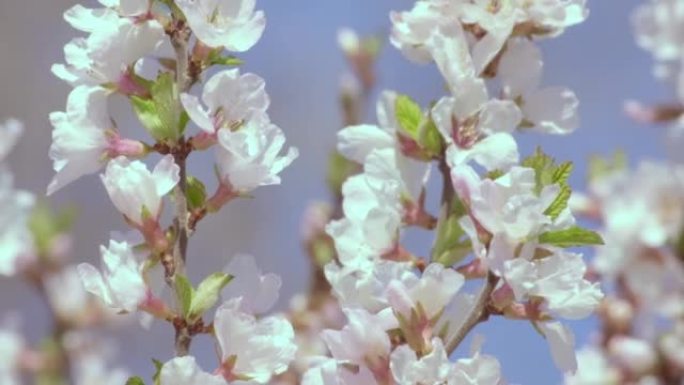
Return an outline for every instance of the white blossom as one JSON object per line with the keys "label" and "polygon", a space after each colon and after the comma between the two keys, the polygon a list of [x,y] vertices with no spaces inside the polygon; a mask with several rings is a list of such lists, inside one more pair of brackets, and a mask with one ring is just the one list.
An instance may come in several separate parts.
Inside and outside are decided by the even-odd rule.
{"label": "white blossom", "polygon": [[230,298],[241,298],[241,304],[246,312],[262,314],[270,310],[277,301],[282,281],[278,275],[272,273],[266,274],[262,274],[257,265],[254,257],[250,255],[239,254],[234,256],[224,271],[234,277],[226,288],[222,292],[225,297]]}
{"label": "white blossom", "polygon": [[344,307],[361,307],[372,313],[376,313],[390,306],[386,294],[389,283],[397,280],[402,282],[415,276],[409,263],[379,260],[368,268],[358,268],[351,266],[341,266],[331,262],[325,266],[325,275],[332,288],[333,293]]}
{"label": "white blossom", "polygon": [[547,322],[538,322],[537,325],[544,334],[550,349],[553,360],[556,366],[563,371],[573,373],[577,370],[577,361],[575,353],[575,338],[573,332],[566,326],[558,322],[551,321]]}
{"label": "white blossom", "polygon": [[535,44],[526,39],[515,39],[508,42],[508,46],[499,63],[498,73],[501,79],[506,97],[518,103],[525,119],[530,128],[541,132],[553,134],[567,134],[573,132],[579,125],[578,109],[579,103],[575,93],[566,88],[558,87],[539,88],[543,63],[541,57],[541,52]]}
{"label": "white blossom", "polygon": [[295,160],[299,154],[298,150],[292,146],[283,156],[279,155],[285,143],[285,136],[281,129],[270,122],[265,118],[248,121],[236,131],[222,129],[218,131],[218,140],[219,144],[216,154],[219,172],[223,183],[231,187],[234,192],[249,192],[260,186],[279,184],[281,180],[278,174]]}
{"label": "white blossom", "polygon": [[459,80],[459,84],[452,97],[442,98],[433,109],[433,118],[438,128],[448,145],[447,154],[447,161],[452,168],[473,160],[489,170],[498,169],[508,169],[519,161],[517,145],[511,134],[520,124],[522,117],[520,110],[513,102],[495,99],[490,99],[484,82],[481,78],[468,77]]}
{"label": "white blossom", "polygon": [[416,1],[412,10],[403,12],[393,12],[389,15],[392,22],[392,30],[390,41],[396,48],[400,49],[405,56],[411,60],[420,63],[426,63],[432,60],[432,55],[429,49],[429,41],[438,26],[456,21],[447,17],[454,14],[455,2],[444,0],[434,0],[432,1]]}
{"label": "white blossom", "polygon": [[[324,330],[321,335],[329,349],[333,358],[359,365],[377,366],[386,366],[391,350],[391,343],[386,331],[398,326],[398,322],[391,313],[386,312],[378,314],[372,314],[362,309],[343,309],[348,321],[342,330]],[[370,368],[371,370],[379,368]]]}
{"label": "white blossom", "polygon": [[291,324],[282,316],[270,316],[257,320],[253,315],[243,312],[240,297],[226,302],[218,308],[214,321],[214,327],[221,352],[221,358],[224,365],[230,364],[228,373],[223,373],[226,378],[233,376],[245,376],[258,383],[263,384],[267,383],[273,375],[280,374],[286,370],[290,362],[294,359],[297,348],[294,342],[294,331]]}
{"label": "white blossom", "polygon": [[209,110],[206,110],[202,107],[198,98],[189,94],[181,94],[181,100],[191,119],[203,130],[211,135],[221,128],[235,129],[242,124],[253,119],[262,118],[269,106],[270,100],[265,91],[265,83],[262,78],[252,73],[240,74],[238,68],[219,72],[211,77],[204,86],[202,100]]}
{"label": "white blossom", "polygon": [[376,106],[378,125],[359,125],[349,126],[338,132],[338,151],[347,158],[363,165],[367,175],[386,180],[390,180],[399,185],[402,191],[408,194],[414,201],[418,197],[429,176],[430,167],[426,163],[412,159],[402,153],[400,144],[397,139],[400,129],[396,117],[395,107],[398,94],[392,91],[383,91]]}
{"label": "white blossom", "polygon": [[[107,85],[112,84],[117,86],[132,81],[128,76],[128,68],[133,65],[141,58],[155,49],[162,41],[165,35],[162,27],[157,21],[149,21],[140,23],[128,18],[120,18],[115,15],[111,17],[102,17],[92,27],[92,32],[87,38],[81,37],[74,39],[64,47],[66,64],[56,64],[52,66],[52,71],[56,76],[74,86],[83,84],[94,85]],[[81,21],[85,25],[92,21]],[[88,27],[83,25],[81,29]]]}
{"label": "white blossom", "polygon": [[448,385],[502,385],[506,383],[501,372],[501,365],[495,357],[481,354],[480,352],[476,352],[471,358],[464,358],[457,360],[454,366],[453,375]]}
{"label": "white blossom", "polygon": [[256,0],[177,0],[176,4],[184,13],[191,28],[199,40],[207,46],[216,48],[221,47],[234,52],[243,52],[248,50],[258,42],[265,28],[266,20],[263,11],[255,11]]}
{"label": "white blossom", "polygon": [[144,225],[145,215],[150,215],[151,219],[157,220],[161,212],[162,198],[173,189],[178,182],[180,169],[174,162],[173,156],[167,155],[159,161],[151,173],[143,162],[137,161],[130,161],[124,157],[119,157],[110,161],[104,173],[101,178],[110,197],[116,208],[130,220],[139,225]]}
{"label": "white blossom", "polygon": [[407,345],[402,345],[392,351],[390,365],[393,376],[397,384],[408,385],[451,383],[448,381],[452,378],[454,369],[453,365],[449,360],[441,340],[433,337],[432,342],[432,351],[422,357],[418,358],[415,352]]}
{"label": "white blossom", "polygon": [[552,255],[539,259],[531,259],[532,255],[522,255],[518,258],[504,262],[504,278],[513,290],[517,300],[525,300],[530,296],[544,298],[544,304],[542,308],[554,315],[569,319],[581,319],[587,317],[595,311],[603,297],[599,283],[591,283],[585,279],[586,267],[581,254],[560,251],[556,251]]}
{"label": "white blossom", "polygon": [[53,142],[50,148],[50,157],[53,161],[53,167],[57,173],[49,185],[47,192],[50,195],[83,175],[94,173],[103,166],[107,158],[107,152],[110,147],[110,140],[107,131],[111,129],[111,123],[107,107],[107,99],[109,92],[103,88],[82,85],[75,88],[69,95],[65,112],[51,112],[50,121],[54,128],[52,135]]}
{"label": "white blossom", "polygon": [[410,319],[411,311],[420,305],[428,319],[431,319],[439,314],[447,305],[462,286],[465,280],[463,276],[452,269],[446,268],[441,264],[437,263],[431,263],[425,270],[420,277],[414,275],[406,276],[403,281],[395,280],[391,281],[388,286],[388,298],[394,310]]}
{"label": "white blossom", "polygon": [[0,356],[4,358],[0,361],[0,382],[4,385],[19,385],[23,382],[21,380],[19,366],[22,353],[24,352],[25,344],[23,337],[16,331],[9,328],[2,328],[0,331]]}
{"label": "white blossom", "polygon": [[44,278],[43,283],[46,289],[46,294],[55,313],[59,315],[62,319],[72,319],[88,311],[89,297],[79,274],[78,269],[74,266],[67,266],[60,271],[48,274]]}
{"label": "white blossom", "polygon": [[615,336],[610,339],[607,349],[611,356],[618,364],[629,372],[637,375],[641,375],[647,373],[656,367],[658,363],[658,353],[655,349],[650,341],[640,339],[628,336]]}
{"label": "white blossom", "polygon": [[2,163],[18,139],[23,130],[23,124],[16,120],[11,119],[0,125],[0,245],[0,275],[13,275],[34,261],[33,239],[27,227],[27,222],[35,201],[34,196],[27,192],[15,189],[13,185],[13,176]]}
{"label": "white blossom", "polygon": [[177,357],[165,363],[162,367],[159,375],[160,385],[225,385],[226,381],[222,377],[210,374],[202,370],[196,362],[195,357],[189,356]]}
{"label": "white blossom", "polygon": [[316,365],[310,368],[304,373],[301,384],[304,385],[378,385],[371,371],[364,365],[352,365],[339,361],[327,358],[321,358]]}
{"label": "white blossom", "polygon": [[14,119],[9,119],[4,122],[0,124],[0,163],[4,161],[16,144],[22,134],[24,130],[23,123],[18,120]]}
{"label": "white blossom", "polygon": [[148,288],[142,276],[142,266],[134,253],[133,246],[125,241],[121,242],[110,240],[108,247],[101,246],[102,265],[101,272],[89,263],[78,264],[78,272],[87,291],[97,296],[109,307],[119,310],[130,312],[135,311],[139,305],[146,299]]}
{"label": "white blossom", "polygon": [[620,374],[617,368],[613,367],[601,350],[591,347],[585,347],[577,352],[577,360],[578,366],[575,374],[566,373],[564,383],[568,385],[616,385],[620,384]]}
{"label": "white blossom", "polygon": [[494,235],[501,234],[509,241],[519,241],[538,234],[543,230],[555,227],[566,227],[573,224],[574,220],[568,210],[555,221],[543,213],[558,195],[560,186],[556,185],[545,186],[538,196],[534,190],[536,185],[535,178],[535,173],[533,169],[518,166],[511,168],[509,172],[494,180],[488,179],[481,179],[472,168],[465,166],[452,168],[451,174],[457,192],[469,205],[472,217],[486,230]]}

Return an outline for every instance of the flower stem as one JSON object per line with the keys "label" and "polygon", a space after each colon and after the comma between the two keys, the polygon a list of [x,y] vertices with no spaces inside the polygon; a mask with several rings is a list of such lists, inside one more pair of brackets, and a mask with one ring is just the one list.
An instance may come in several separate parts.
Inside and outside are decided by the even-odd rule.
{"label": "flower stem", "polygon": [[487,277],[486,281],[477,297],[473,307],[463,323],[453,338],[447,343],[446,348],[447,354],[451,354],[461,343],[474,327],[488,318],[489,314],[487,307],[491,295],[497,283],[499,278],[490,272]]}
{"label": "flower stem", "polygon": [[[185,136],[181,134],[173,151],[174,159],[180,170],[179,181],[174,190],[174,194],[176,206],[176,218],[177,240],[174,246],[174,255],[175,273],[183,273],[186,264],[188,240],[188,225],[189,215],[187,203],[187,182],[186,159],[189,153],[186,144]],[[190,36],[190,32],[184,21],[174,13],[174,22],[175,28],[170,35],[176,58],[176,80],[177,92],[176,96],[177,102],[176,108],[181,112],[183,107],[180,101],[180,94],[189,91],[191,84],[188,74],[189,63],[188,56],[188,44]],[[188,355],[192,339],[187,327],[176,327],[175,338],[175,352],[179,357]]]}

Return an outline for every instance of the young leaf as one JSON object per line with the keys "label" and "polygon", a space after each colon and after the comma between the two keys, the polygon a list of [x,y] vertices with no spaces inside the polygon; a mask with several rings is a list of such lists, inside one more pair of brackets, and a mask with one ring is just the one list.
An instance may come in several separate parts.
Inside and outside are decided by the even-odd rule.
{"label": "young leaf", "polygon": [[137,376],[133,377],[131,377],[127,380],[126,385],[145,385],[144,381],[139,377]]}
{"label": "young leaf", "polygon": [[417,142],[419,139],[419,131],[420,125],[423,119],[423,115],[421,107],[409,97],[405,95],[398,95],[395,101],[395,113],[398,124],[405,134]]}
{"label": "young leaf", "polygon": [[596,232],[586,229],[581,228],[577,226],[574,226],[567,229],[562,230],[545,232],[539,235],[539,243],[552,245],[565,248],[592,245],[600,245],[604,244],[602,237]]}
{"label": "young leaf", "polygon": [[437,128],[433,120],[429,117],[427,117],[421,122],[418,143],[429,158],[435,158],[440,157],[444,149],[444,140],[441,134]]}
{"label": "young leaf", "polygon": [[151,92],[150,98],[147,99],[136,96],[130,98],[133,108],[141,123],[148,131],[154,139],[161,142],[172,141],[176,141],[183,132],[188,121],[187,113],[179,108],[177,88],[173,76],[170,72],[162,72],[151,86],[150,92]]}
{"label": "young leaf", "polygon": [[567,184],[569,178],[574,167],[572,162],[564,162],[556,167],[553,173],[552,179],[552,183],[557,183],[563,185]]}
{"label": "young leaf", "polygon": [[549,216],[553,220],[557,219],[560,214],[567,208],[570,197],[571,197],[572,191],[570,187],[564,184],[563,184],[560,191],[558,195],[554,200],[544,212],[545,215]]}
{"label": "young leaf", "polygon": [[193,301],[194,295],[194,290],[188,278],[180,274],[175,277],[175,283],[176,295],[182,311],[183,316],[187,318]]}
{"label": "young leaf", "polygon": [[523,160],[521,164],[522,166],[534,169],[535,173],[536,186],[535,190],[538,194],[543,188],[545,186],[553,184],[553,179],[555,168],[554,163],[554,159],[544,153],[538,146],[535,153]]}
{"label": "young leaf", "polygon": [[155,372],[152,378],[155,385],[160,385],[160,375],[163,364],[162,362],[156,359],[152,358],[152,361],[155,367]]}
{"label": "young leaf", "polygon": [[191,176],[187,177],[187,200],[189,208],[193,210],[199,208],[200,208],[204,205],[206,198],[206,188],[203,183],[199,180]]}
{"label": "young leaf", "polygon": [[461,239],[465,233],[459,224],[459,220],[463,215],[463,206],[459,199],[454,199],[455,203],[449,208],[443,206],[437,226],[437,232],[432,253],[432,259],[447,266],[451,266],[457,263],[470,253],[471,249],[470,240],[462,241]]}
{"label": "young leaf", "polygon": [[218,300],[221,290],[234,278],[228,274],[220,272],[216,272],[204,279],[198,286],[193,297],[188,316],[188,320],[192,321],[202,316],[202,314],[213,306]]}

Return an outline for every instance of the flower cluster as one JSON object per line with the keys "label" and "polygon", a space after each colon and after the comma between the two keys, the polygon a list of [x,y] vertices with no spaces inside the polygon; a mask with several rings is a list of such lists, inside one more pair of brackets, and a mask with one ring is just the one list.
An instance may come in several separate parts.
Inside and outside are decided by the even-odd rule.
{"label": "flower cluster", "polygon": [[17,120],[12,119],[0,124],[0,213],[0,244],[0,275],[13,275],[34,261],[30,236],[27,227],[27,222],[34,203],[33,195],[24,191],[16,190],[13,185],[13,176],[4,162],[19,138],[23,130],[23,124]]}
{"label": "flower cluster", "polygon": [[591,160],[588,191],[571,202],[575,211],[600,222],[606,246],[597,249],[591,273],[600,278],[609,290],[599,310],[600,330],[593,337],[592,343],[578,351],[579,368],[576,375],[566,377],[566,385],[596,384],[664,384],[680,382],[684,375],[684,257],[682,237],[684,226],[684,167],[681,163],[682,103],[682,31],[684,27],[684,9],[679,1],[649,1],[637,8],[632,15],[637,44],[651,53],[656,61],[655,76],[672,82],[677,90],[678,101],[674,104],[645,107],[635,102],[627,102],[627,113],[642,123],[673,122],[667,136],[672,158],[669,162],[641,161],[634,170],[629,168],[625,154],[617,153],[609,159],[597,158]]}
{"label": "flower cluster", "polygon": [[[0,274],[22,277],[43,296],[55,324],[55,331],[42,346],[32,346],[32,341],[24,340],[19,325],[20,317],[5,317],[0,328],[0,338],[4,362],[0,367],[0,383],[11,385],[20,384],[23,376],[28,374],[48,380],[61,378],[68,373],[74,385],[91,384],[94,378],[105,384],[120,384],[128,377],[123,369],[110,369],[108,362],[112,357],[111,343],[85,330],[106,324],[111,317],[102,307],[88,296],[75,267],[68,262],[71,241],[67,233],[69,225],[69,216],[51,214],[45,207],[34,203],[34,196],[27,192],[14,189],[12,175],[5,163],[6,157],[19,138],[23,130],[23,123],[10,119],[0,126],[0,163],[0,203],[2,215],[0,219]],[[107,351],[95,345],[107,346]],[[53,345],[61,347],[56,350]]]}
{"label": "flower cluster", "polygon": [[[212,66],[236,66],[242,62],[225,52],[244,52],[257,43],[265,27],[264,13],[256,10],[254,0],[112,1],[99,0],[103,8],[91,9],[76,5],[64,13],[67,23],[88,35],[70,41],[65,48],[65,64],[53,65],[53,74],[75,87],[69,95],[65,112],[52,112],[53,142],[50,152],[56,174],[47,191],[51,194],[84,175],[104,170],[100,177],[113,204],[135,231],[124,236],[114,235],[107,246],[101,246],[102,270],[84,262],[75,270],[85,288],[109,308],[121,313],[141,312],[174,325],[178,358],[158,367],[157,379],[162,385],[220,383],[264,383],[286,370],[296,351],[292,325],[281,315],[262,316],[276,303],[281,280],[272,274],[262,275],[252,257],[236,256],[225,272],[212,273],[195,288],[185,274],[187,242],[204,216],[218,211],[231,200],[249,193],[257,187],[281,183],[279,174],[299,155],[295,147],[280,155],[286,142],[283,131],[270,121],[267,111],[270,103],[263,78],[234,69],[222,69],[205,81],[201,99],[191,94],[191,89]],[[154,142],[123,138],[107,108],[108,98],[116,96],[128,99],[135,114]],[[187,174],[186,163],[192,152],[205,150],[215,147],[218,187],[214,196],[207,196],[204,183]],[[189,352],[190,342],[197,333],[215,336],[219,352],[219,366],[212,374],[203,372]],[[176,211],[174,223],[164,228],[164,199],[173,193]],[[173,306],[167,304],[156,282],[160,273],[177,298]],[[219,301],[222,291],[224,297],[211,324],[205,324],[203,315]],[[155,152],[162,156],[151,171],[142,159]],[[200,128],[193,136],[185,133],[190,121]]]}
{"label": "flower cluster", "polygon": [[650,106],[645,106],[638,102],[630,100],[625,105],[626,112],[635,120],[645,123],[663,122],[670,123],[667,136],[666,144],[670,157],[680,162],[684,160],[681,154],[680,148],[684,140],[684,73],[682,62],[684,58],[684,42],[681,35],[684,30],[684,4],[675,0],[650,0],[641,5],[632,13],[632,22],[637,44],[652,55],[655,62],[653,72],[655,77],[673,86],[676,97],[676,101],[665,103],[660,103]]}
{"label": "flower cluster", "polygon": [[[378,125],[352,125],[339,132],[338,152],[362,166],[362,172],[347,179],[341,187],[343,217],[332,221],[326,229],[335,244],[335,259],[324,268],[326,276],[348,322],[339,330],[324,330],[321,335],[332,357],[316,359],[303,378],[306,384],[423,384],[452,383],[503,384],[501,369],[495,358],[476,352],[453,363],[447,358],[476,324],[493,315],[530,320],[548,341],[556,364],[564,371],[575,371],[574,336],[557,318],[580,319],[593,313],[603,295],[597,284],[585,279],[586,267],[581,255],[564,250],[568,247],[602,242],[598,235],[577,226],[567,204],[572,192],[566,182],[572,167],[570,163],[559,164],[540,151],[521,161],[513,132],[529,130],[553,134],[568,134],[578,127],[578,102],[573,92],[563,87],[540,87],[542,59],[534,40],[558,35],[567,27],[583,21],[587,14],[583,1],[503,2],[420,0],[410,11],[392,12],[392,44],[412,60],[421,63],[435,62],[451,93],[424,109],[409,97],[390,91],[382,92],[377,108]],[[401,245],[401,236],[412,226],[437,231],[430,255],[416,255]],[[443,176],[442,205],[437,218],[424,207],[433,160]],[[481,292],[475,296],[458,292],[466,279],[485,278]],[[499,92],[489,92],[497,84],[502,88]]]}

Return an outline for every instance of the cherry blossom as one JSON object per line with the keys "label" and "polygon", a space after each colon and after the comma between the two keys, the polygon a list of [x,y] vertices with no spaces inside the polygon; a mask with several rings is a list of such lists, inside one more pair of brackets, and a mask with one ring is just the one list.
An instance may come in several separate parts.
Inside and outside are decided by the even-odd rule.
{"label": "cherry blossom", "polygon": [[100,298],[106,305],[115,309],[130,312],[137,310],[138,306],[146,299],[148,292],[147,286],[142,276],[142,266],[135,254],[133,248],[129,243],[110,240],[108,247],[102,246],[100,248],[103,263],[101,272],[88,263],[78,265],[78,271],[84,286],[86,290]]}
{"label": "cherry blossom", "polygon": [[263,11],[255,11],[256,0],[177,0],[176,4],[184,13],[190,26],[200,41],[206,45],[214,48],[223,47],[229,51],[242,52],[249,50],[260,39],[265,27],[266,21]]}
{"label": "cherry blossom", "polygon": [[222,362],[221,373],[227,380],[246,378],[261,384],[267,383],[272,376],[284,372],[294,358],[297,348],[294,342],[294,332],[290,323],[281,316],[269,316],[258,320],[252,315],[242,311],[241,298],[235,298],[224,303],[218,308],[214,321],[214,327],[221,352],[221,358]]}
{"label": "cherry blossom", "polygon": [[171,155],[167,155],[159,161],[152,172],[140,161],[130,161],[124,157],[118,157],[108,163],[105,173],[100,176],[114,205],[127,219],[143,227],[145,221],[150,219],[156,221],[161,213],[163,197],[171,191],[178,182],[179,178],[179,169]]}
{"label": "cherry blossom", "polygon": [[224,128],[234,130],[254,119],[260,119],[266,114],[270,101],[265,91],[265,83],[263,79],[253,73],[240,74],[238,69],[222,71],[214,75],[205,83],[202,95],[202,100],[209,110],[205,110],[201,105],[199,99],[195,96],[188,94],[181,95],[181,100],[191,119],[203,130],[210,134],[216,133],[219,129]]}

